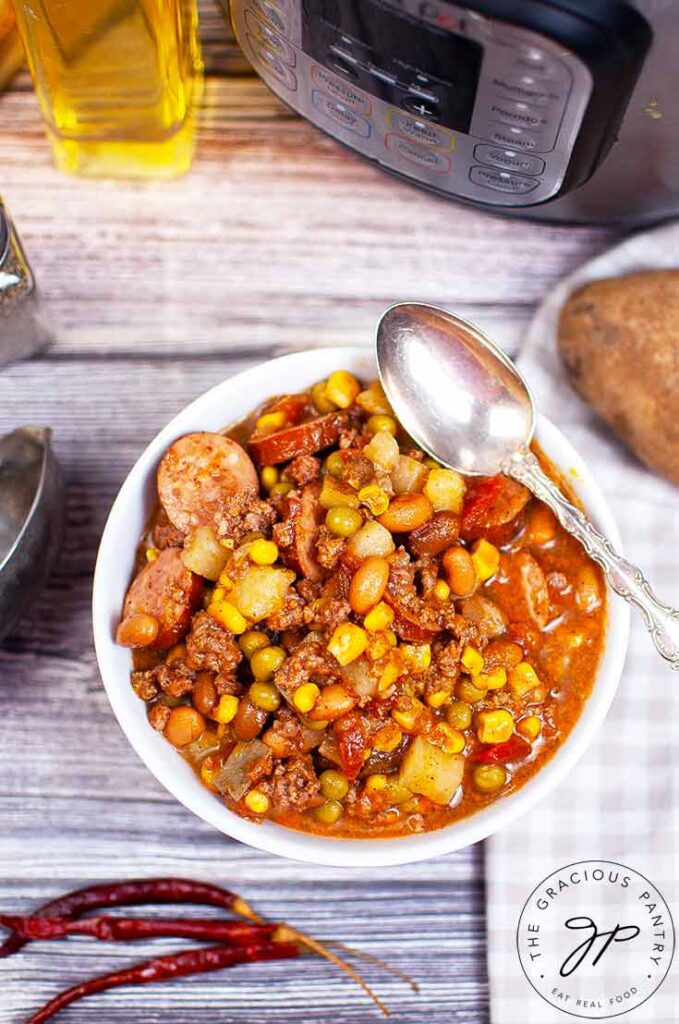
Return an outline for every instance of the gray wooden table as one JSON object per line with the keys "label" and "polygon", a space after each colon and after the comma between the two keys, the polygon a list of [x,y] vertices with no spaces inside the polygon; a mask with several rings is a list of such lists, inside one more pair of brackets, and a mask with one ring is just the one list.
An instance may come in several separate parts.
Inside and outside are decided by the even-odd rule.
{"label": "gray wooden table", "polygon": [[[434,301],[468,315],[514,351],[537,301],[559,277],[612,241],[612,232],[508,222],[438,200],[387,178],[293,116],[249,73],[212,5],[202,8],[209,71],[196,165],[185,179],[166,185],[85,181],[61,176],[53,168],[26,76],[0,99],[0,189],[17,222],[57,328],[57,344],[44,356],[0,371],[0,432],[23,423],[51,424],[68,485],[68,522],[62,557],[46,592],[0,651],[0,910],[25,911],[65,889],[101,879],[172,873],[217,881],[239,890],[269,917],[287,919],[321,937],[338,937],[410,970],[423,984],[419,997],[369,968],[367,973],[400,1022],[481,1024],[487,1020],[482,848],[476,847],[436,861],[400,868],[343,871],[303,865],[261,854],[220,836],[176,803],[138,761],[119,729],[100,684],[91,641],[90,592],[96,547],[111,501],[134,460],[156,431],[190,399],[223,378],[282,349],[350,342],[369,344],[376,315],[389,303],[406,297]],[[63,1021],[168,1021],[185,1024],[243,1021],[329,1022],[379,1020],[361,993],[322,963],[311,959],[298,967],[267,965],[165,986],[108,993],[63,1013]],[[151,954],[150,946],[129,950],[85,942],[43,945],[0,965],[0,1024],[18,1024],[61,987]]]}

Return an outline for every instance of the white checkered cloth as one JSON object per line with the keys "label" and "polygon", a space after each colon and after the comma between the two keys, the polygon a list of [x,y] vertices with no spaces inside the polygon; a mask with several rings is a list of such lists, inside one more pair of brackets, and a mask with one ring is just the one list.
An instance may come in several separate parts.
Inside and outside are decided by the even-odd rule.
{"label": "white checkered cloth", "polygon": [[[559,788],[516,822],[487,841],[485,848],[487,896],[488,957],[492,1024],[565,1024],[571,1018],[546,1003],[529,985],[521,969],[516,950],[516,930],[521,909],[532,889],[552,872],[582,859],[605,859],[624,863],[649,878],[666,898],[679,930],[679,679],[657,655],[638,615],[633,612],[629,651],[620,687],[606,722],[581,761]],[[640,465],[569,387],[556,350],[557,317],[562,304],[575,287],[587,281],[645,269],[662,269],[679,266],[679,223],[634,236],[590,262],[561,283],[538,310],[518,360],[538,402],[588,462],[608,500],[621,531],[626,556],[641,567],[663,601],[679,606],[679,491]],[[621,1019],[634,1024],[677,1024],[679,1020],[679,950],[666,981],[650,1000]]]}

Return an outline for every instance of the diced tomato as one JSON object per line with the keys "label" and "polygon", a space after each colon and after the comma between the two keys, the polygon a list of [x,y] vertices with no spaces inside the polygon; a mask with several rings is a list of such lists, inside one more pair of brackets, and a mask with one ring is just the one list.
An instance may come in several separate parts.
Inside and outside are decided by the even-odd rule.
{"label": "diced tomato", "polygon": [[362,717],[353,711],[344,716],[335,723],[334,730],[339,746],[342,771],[348,779],[356,779],[364,763],[364,755],[368,746],[366,730]]}
{"label": "diced tomato", "polygon": [[464,503],[462,514],[461,527],[463,532],[471,531],[483,520],[485,521],[494,502],[500,494],[503,486],[503,477],[499,475],[484,480],[475,488]]}
{"label": "diced tomato", "polygon": [[510,739],[505,742],[489,745],[473,753],[472,760],[485,764],[506,763],[524,759],[532,750],[531,744],[525,739],[517,735],[513,735]]}

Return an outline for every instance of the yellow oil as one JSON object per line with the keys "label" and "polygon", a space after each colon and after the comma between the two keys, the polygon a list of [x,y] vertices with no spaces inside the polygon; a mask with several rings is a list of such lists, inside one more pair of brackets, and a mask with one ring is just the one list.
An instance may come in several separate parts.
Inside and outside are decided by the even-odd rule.
{"label": "yellow oil", "polygon": [[13,12],[9,0],[0,0],[0,89],[4,87],[18,69],[23,61],[23,53],[21,43],[17,31]]}
{"label": "yellow oil", "polygon": [[172,178],[188,171],[193,155],[195,130],[194,111],[203,76],[198,42],[196,0],[14,0],[17,21],[58,168],[68,172],[96,176]]}

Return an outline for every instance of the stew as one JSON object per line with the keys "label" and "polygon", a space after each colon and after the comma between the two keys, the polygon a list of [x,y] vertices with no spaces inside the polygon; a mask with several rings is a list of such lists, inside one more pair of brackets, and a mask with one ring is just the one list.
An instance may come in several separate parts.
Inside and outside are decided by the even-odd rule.
{"label": "stew", "polygon": [[[137,569],[126,597],[116,640],[133,649],[132,687],[147,704],[149,721],[191,763],[203,783],[239,815],[317,833],[357,838],[396,836],[441,827],[520,787],[554,753],[577,719],[593,685],[605,629],[605,591],[601,572],[545,506],[507,477],[467,478],[425,456],[399,426],[377,381],[364,385],[341,369],[305,392],[273,398],[248,421],[225,433],[196,432],[180,438],[164,454],[157,473],[158,507],[139,548]],[[556,472],[538,450],[546,472]]]}

